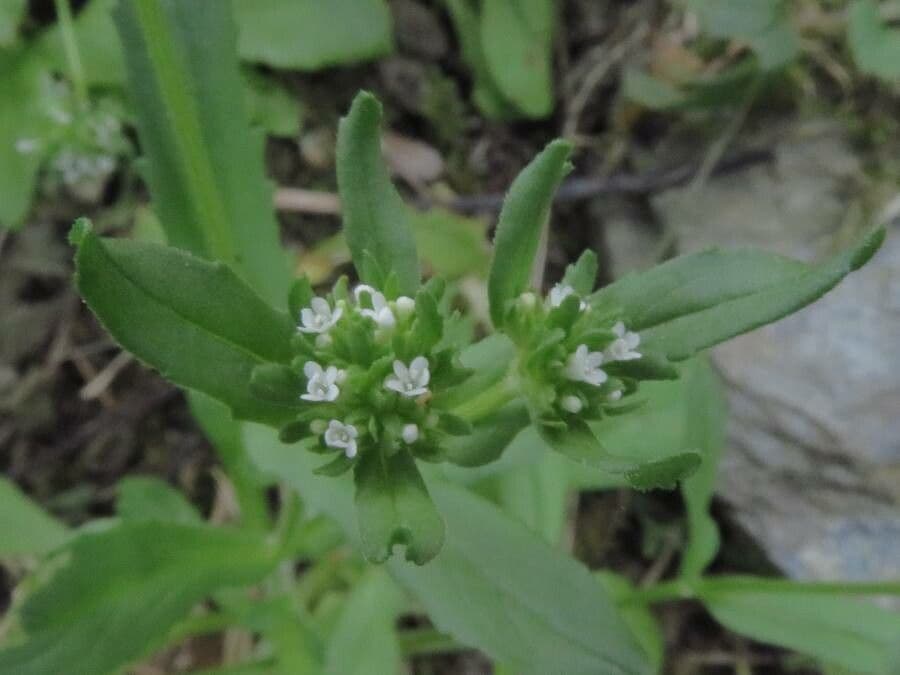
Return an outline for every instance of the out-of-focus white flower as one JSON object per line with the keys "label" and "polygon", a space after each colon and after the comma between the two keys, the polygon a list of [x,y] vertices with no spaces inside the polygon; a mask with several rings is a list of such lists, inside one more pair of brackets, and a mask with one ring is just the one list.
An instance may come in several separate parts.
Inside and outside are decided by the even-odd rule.
{"label": "out-of-focus white flower", "polygon": [[[364,284],[355,287],[354,294],[359,310],[362,315],[372,319],[381,328],[391,329],[395,324],[396,320],[383,294],[372,287]],[[361,307],[361,298],[364,293],[368,294],[371,302],[372,308]]]}
{"label": "out-of-focus white flower", "polygon": [[575,352],[569,356],[564,371],[567,378],[574,381],[581,381],[596,386],[602,385],[607,379],[607,374],[600,367],[604,361],[604,355],[600,352],[590,352],[587,346],[583,344],[578,346]]}
{"label": "out-of-focus white flower", "polygon": [[355,426],[332,419],[329,423],[324,435],[325,444],[329,447],[343,449],[345,455],[349,458],[353,458],[357,453],[357,442],[358,432]]}
{"label": "out-of-focus white flower", "polygon": [[386,378],[384,384],[385,388],[395,391],[404,396],[413,398],[428,392],[427,386],[430,380],[428,361],[422,356],[418,356],[413,359],[408,367],[398,359],[393,362],[394,374]]}
{"label": "out-of-focus white flower", "polygon": [[604,354],[607,361],[627,361],[641,358],[641,354],[635,350],[640,345],[640,335],[634,332],[627,331],[624,323],[620,321],[613,326],[612,331],[616,335],[616,339],[604,350]]}
{"label": "out-of-focus white flower", "polygon": [[297,327],[300,332],[322,334],[327,332],[330,328],[334,326],[341,316],[343,311],[341,307],[337,305],[333,310],[326,299],[319,297],[313,297],[310,303],[310,307],[301,309],[301,325]]}
{"label": "out-of-focus white flower", "polygon": [[573,395],[568,395],[561,398],[560,404],[564,410],[570,413],[575,414],[579,413],[582,410],[583,406],[581,399]]}
{"label": "out-of-focus white flower", "polygon": [[397,312],[403,318],[410,316],[415,311],[415,301],[413,298],[406,296],[401,296],[396,299],[395,303]]}
{"label": "out-of-focus white flower", "polygon": [[[552,287],[547,297],[547,302],[550,308],[559,307],[568,296],[575,294],[574,289],[569,285],[561,283],[557,283],[554,287]],[[583,311],[587,308],[587,304],[582,299],[579,303],[579,309]]]}
{"label": "out-of-focus white flower", "polygon": [[607,400],[611,402],[616,402],[622,399],[623,393],[622,389],[617,389],[610,392],[607,396]]}
{"label": "out-of-focus white flower", "polygon": [[419,430],[417,424],[406,424],[403,428],[401,434],[402,440],[407,444],[411,444],[417,441],[419,437]]}

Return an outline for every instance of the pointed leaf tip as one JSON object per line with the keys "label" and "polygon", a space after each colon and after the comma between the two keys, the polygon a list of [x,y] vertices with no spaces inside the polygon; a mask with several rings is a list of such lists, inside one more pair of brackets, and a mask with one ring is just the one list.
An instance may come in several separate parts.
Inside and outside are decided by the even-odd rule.
{"label": "pointed leaf tip", "polygon": [[68,235],[68,240],[71,245],[76,247],[80,246],[86,236],[90,234],[93,228],[90,220],[82,217],[77,219],[73,224]]}
{"label": "pointed leaf tip", "polygon": [[881,247],[886,237],[886,228],[883,226],[878,226],[863,238],[856,250],[851,260],[851,269],[855,271],[867,263]]}

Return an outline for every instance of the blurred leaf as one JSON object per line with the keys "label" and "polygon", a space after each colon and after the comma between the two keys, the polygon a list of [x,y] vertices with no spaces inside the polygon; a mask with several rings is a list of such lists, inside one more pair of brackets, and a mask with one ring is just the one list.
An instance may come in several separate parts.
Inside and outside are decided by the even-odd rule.
{"label": "blurred leaf", "polygon": [[364,577],[353,587],[331,634],[327,645],[324,671],[325,675],[367,675],[374,674],[395,675],[402,672],[403,664],[395,629],[396,618],[403,606],[403,596],[384,571],[377,568],[369,568]]}
{"label": "blurred leaf", "polygon": [[[92,87],[118,88],[124,86],[126,79],[125,67],[120,44],[117,38],[111,12],[117,0],[91,0],[75,16],[73,26],[86,84]],[[39,36],[36,46],[48,64],[59,73],[68,76],[70,71],[62,40],[61,31],[57,24]]]}
{"label": "blurred leaf", "polygon": [[881,18],[877,3],[872,0],[859,0],[852,5],[849,15],[848,42],[855,62],[860,71],[890,81],[895,81],[900,75],[900,30],[890,28]]}
{"label": "blurred leaf", "polygon": [[688,542],[681,559],[681,575],[687,577],[699,576],[713,559],[719,549],[719,532],[715,521],[709,513],[709,506],[714,493],[720,458],[725,441],[725,425],[727,414],[724,393],[715,373],[707,360],[703,358],[691,362],[690,366],[684,369],[684,400],[686,419],[686,427],[683,446],[701,452],[702,462],[698,470],[680,485],[687,512]]}
{"label": "blurred leaf", "polygon": [[250,374],[255,366],[268,361],[287,362],[291,357],[289,343],[295,329],[289,318],[269,307],[225,265],[201,260],[177,249],[121,239],[101,239],[92,233],[88,222],[80,219],[73,228],[71,238],[76,247],[77,285],[80,293],[104,325],[122,346],[181,386],[201,391],[227,404],[238,417],[278,424],[290,419],[290,409],[272,405],[253,397],[249,389]]}
{"label": "blurred leaf", "polygon": [[170,243],[203,256],[227,262],[273,305],[283,303],[290,281],[286,255],[281,248],[272,206],[270,187],[263,173],[261,133],[251,133],[244,103],[244,88],[237,64],[235,30],[230,13],[215,4],[169,0],[122,0],[114,12],[124,53],[141,143],[146,153],[146,175],[154,200],[154,207]]}
{"label": "blurred leaf", "polygon": [[523,169],[511,185],[504,202],[494,238],[494,251],[489,278],[488,291],[492,321],[497,328],[502,326],[507,304],[527,288],[543,228],[548,217],[556,189],[570,168],[568,161],[572,146],[564,141],[558,140],[551,143]]}
{"label": "blurred leaf", "polygon": [[219,588],[256,583],[273,569],[276,559],[264,538],[228,530],[157,522],[131,522],[101,532],[79,536],[57,559],[48,563],[49,579],[27,597],[17,617],[27,639],[0,652],[0,672],[22,675],[106,675],[117,671],[162,645],[170,628],[187,614],[191,607]]}
{"label": "blurred leaf", "polygon": [[624,311],[626,324],[633,330],[640,330],[647,349],[658,351],[673,360],[682,360],[698,352],[735,336],[779,319],[811,303],[839,283],[846,275],[864,265],[879,248],[885,235],[884,228],[876,228],[852,247],[818,264],[808,264],[757,251],[722,251],[715,249],[680,257],[642,273],[632,273],[595,293],[591,302],[620,306]]}
{"label": "blurred leaf", "polygon": [[420,565],[425,564],[437,554],[444,542],[444,524],[430,496],[413,458],[406,450],[400,450],[385,458],[377,451],[363,453],[354,470],[356,486],[356,502],[363,553],[370,562],[381,563],[390,558],[395,543],[406,547],[406,558]]}
{"label": "blurred leaf", "polygon": [[5,0],[0,6],[0,49],[6,49],[14,45],[19,40],[19,28],[23,19],[28,0]]}
{"label": "blurred leaf", "polygon": [[550,452],[544,454],[538,463],[517,468],[503,474],[497,478],[498,502],[505,512],[521,521],[555,547],[561,543],[568,512],[568,500],[570,495],[568,462],[558,454]]}
{"label": "blurred leaf", "polygon": [[16,555],[40,555],[51,551],[69,540],[70,534],[66,527],[45,511],[41,507],[28,497],[10,479],[0,476],[0,534],[0,558]]}
{"label": "blurred leaf", "polygon": [[350,111],[339,124],[337,149],[337,175],[344,216],[343,229],[357,269],[362,280],[380,289],[390,272],[396,273],[400,295],[414,296],[420,281],[419,269],[415,241],[409,226],[408,212],[400,196],[391,182],[381,152],[382,106],[372,94],[362,92],[356,96]]}
{"label": "blurred leaf", "polygon": [[471,70],[474,82],[472,97],[475,103],[486,116],[493,118],[512,118],[516,116],[516,111],[511,102],[507,101],[493,78],[488,66],[482,42],[478,15],[470,0],[446,0],[447,9],[454,24],[456,34],[459,41],[462,59]]}
{"label": "blurred leaf", "polygon": [[[529,530],[486,501],[439,481],[432,482],[432,494],[447,522],[446,543],[438,556],[421,568],[395,559],[387,568],[417,596],[439,630],[516,667],[519,675],[546,675],[553,672],[577,675],[650,674],[650,669],[608,596],[580,563],[548,545]],[[258,425],[247,425],[248,446],[256,463],[297,489],[313,511],[320,510],[334,517],[352,539],[358,536],[352,507],[352,482],[313,476],[317,458],[280,444],[272,431]]]}
{"label": "blurred leaf", "polygon": [[714,74],[698,77],[677,85],[632,68],[625,70],[622,89],[624,97],[651,110],[702,110],[737,105],[746,100],[750,89],[763,87],[768,84],[768,80],[760,79],[759,69],[753,59],[744,59],[736,64]]}
{"label": "blurred leaf", "polygon": [[234,0],[234,9],[239,29],[239,48],[241,59],[263,63],[276,68],[303,70],[317,70],[325,67],[368,60],[387,54],[393,49],[390,12],[384,0],[330,0],[326,3],[319,0]]}
{"label": "blurred leaf", "polygon": [[490,256],[485,237],[486,226],[482,221],[457,214],[438,208],[413,213],[411,224],[420,256],[431,269],[432,274],[450,280],[470,275],[486,276]]}
{"label": "blurred leaf", "polygon": [[689,0],[689,7],[698,14],[703,30],[713,37],[739,40],[747,43],[755,53],[761,67],[767,70],[783,67],[795,59],[799,52],[799,39],[790,23],[789,4],[784,0],[699,0]]}
{"label": "blurred leaf", "polygon": [[550,114],[554,108],[552,62],[552,49],[556,7],[553,0],[492,0],[481,4],[480,31],[481,46],[487,67],[495,83],[505,98],[527,117],[540,118]]}
{"label": "blurred leaf", "polygon": [[[664,664],[665,648],[665,639],[661,626],[651,610],[644,606],[637,604],[620,605],[620,611],[625,622],[649,659],[654,672],[659,672]],[[633,588],[627,578],[608,571],[594,572],[598,580],[612,597],[617,602],[628,597]]]}
{"label": "blurred leaf", "polygon": [[30,209],[39,169],[46,153],[44,140],[53,124],[48,113],[56,104],[49,74],[39,56],[32,50],[22,49],[0,50],[0,79],[3,83],[3,94],[0,98],[0,204],[0,227],[14,228],[20,225]]}
{"label": "blurred leaf", "polygon": [[245,96],[249,118],[252,124],[261,127],[270,135],[278,137],[295,138],[299,134],[303,109],[300,101],[276,81],[246,68],[243,72]]}
{"label": "blurred leaf", "polygon": [[861,673],[876,675],[892,675],[900,639],[900,613],[890,611],[870,603],[832,593],[827,594],[792,587],[791,581],[756,580],[752,578],[715,578],[700,584],[699,595],[713,616],[731,630],[756,640],[782,646]]}
{"label": "blurred leaf", "polygon": [[182,494],[163,481],[155,477],[135,476],[128,476],[118,483],[117,513],[125,521],[154,521],[192,525],[200,525],[203,521],[196,509],[188,502]]}

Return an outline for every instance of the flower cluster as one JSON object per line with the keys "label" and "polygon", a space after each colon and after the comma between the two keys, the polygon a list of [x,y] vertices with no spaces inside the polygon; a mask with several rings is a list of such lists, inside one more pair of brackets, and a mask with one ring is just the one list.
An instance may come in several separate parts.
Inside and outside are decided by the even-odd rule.
{"label": "flower cluster", "polygon": [[606,414],[613,414],[632,405],[621,401],[636,391],[640,380],[656,377],[650,359],[645,358],[640,335],[628,329],[617,307],[600,306],[589,297],[589,285],[582,283],[579,288],[564,281],[552,287],[542,303],[531,293],[523,293],[508,309],[504,329],[519,349],[518,369],[523,393],[529,401],[532,416],[539,424],[563,427],[575,416],[581,419],[597,419]]}
{"label": "flower cluster", "polygon": [[464,380],[469,373],[459,365],[456,351],[443,341],[445,318],[437,308],[445,288],[438,282],[424,286],[414,298],[400,295],[390,300],[385,292],[361,283],[350,292],[344,279],[326,296],[314,296],[307,282],[302,281],[292,295],[292,312],[297,320],[297,331],[292,344],[296,355],[290,366],[274,366],[254,373],[254,380],[261,394],[271,396],[274,380],[289,382],[287,395],[280,401],[297,408],[296,420],[282,429],[282,438],[288,442],[313,437],[318,440],[311,450],[338,453],[333,461],[319,470],[323,473],[339,473],[350,468],[361,454],[376,450],[390,454],[403,447],[421,459],[440,460],[440,437],[466,426],[441,405],[441,394]]}

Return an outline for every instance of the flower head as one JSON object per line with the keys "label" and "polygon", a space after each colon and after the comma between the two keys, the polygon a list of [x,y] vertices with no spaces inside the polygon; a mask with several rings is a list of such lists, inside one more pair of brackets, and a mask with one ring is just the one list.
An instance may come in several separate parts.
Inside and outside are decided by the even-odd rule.
{"label": "flower head", "polygon": [[336,382],[343,378],[344,372],[333,366],[324,369],[317,362],[309,361],[304,365],[304,373],[308,379],[306,394],[301,395],[302,399],[314,402],[328,402],[336,400],[340,392]]}
{"label": "flower head", "polygon": [[604,354],[607,361],[627,361],[641,358],[641,354],[635,350],[640,345],[640,337],[637,333],[631,332],[626,330],[624,323],[620,321],[613,326],[612,331],[616,335],[616,339],[604,350]]}
{"label": "flower head", "polygon": [[362,284],[355,287],[354,291],[354,295],[358,305],[360,304],[362,296],[364,293],[369,295],[372,307],[368,308],[360,307],[359,311],[362,315],[372,319],[380,328],[392,328],[396,322],[394,315],[383,294],[372,287],[367,285]]}
{"label": "flower head", "polygon": [[353,458],[357,453],[357,442],[358,432],[355,426],[343,423],[338,420],[332,419],[324,433],[324,438],[325,444],[329,447],[343,449],[345,454],[349,458]]}
{"label": "flower head", "polygon": [[587,346],[583,344],[578,346],[575,352],[569,356],[565,368],[565,374],[570,380],[584,382],[598,387],[607,380],[607,375],[600,367],[604,361],[604,355],[600,352],[590,352]]}
{"label": "flower head", "polygon": [[428,360],[422,356],[417,356],[411,362],[408,367],[398,359],[393,362],[394,375],[388,376],[384,383],[385,388],[395,391],[404,396],[413,398],[428,392],[427,386],[430,379]]}
{"label": "flower head", "polygon": [[343,311],[341,307],[336,306],[333,311],[325,298],[313,297],[310,303],[310,307],[301,309],[301,324],[298,328],[299,332],[323,334],[327,332],[338,320],[341,316]]}
{"label": "flower head", "polygon": [[[561,283],[558,283],[552,287],[547,297],[548,303],[550,308],[555,308],[560,306],[566,298],[571,295],[575,294],[575,290],[569,285]],[[587,304],[582,300],[579,304],[579,309],[583,311],[587,308]]]}

